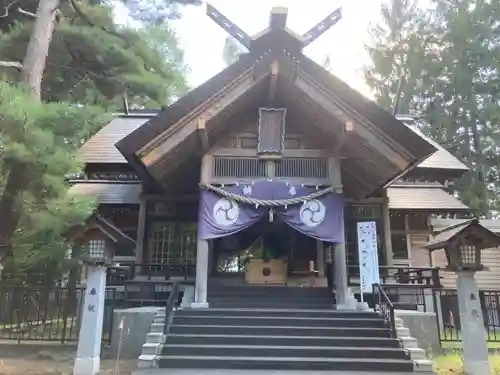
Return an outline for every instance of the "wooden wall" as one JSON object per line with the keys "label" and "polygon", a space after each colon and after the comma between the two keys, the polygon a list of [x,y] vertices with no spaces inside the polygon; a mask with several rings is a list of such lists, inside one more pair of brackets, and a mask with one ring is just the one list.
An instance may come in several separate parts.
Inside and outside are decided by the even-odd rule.
{"label": "wooden wall", "polygon": [[[421,226],[417,227],[411,225],[412,220],[407,220],[408,225],[406,231],[408,247],[408,260],[400,259],[393,259],[393,265],[404,265],[406,262],[409,266],[422,267],[438,267],[443,268],[447,265],[444,250],[433,251],[431,255],[423,246],[426,242],[433,238],[432,231],[442,229],[442,226],[434,228],[429,220],[428,230]],[[491,291],[496,291],[500,290],[500,248],[485,249],[482,254],[482,263],[488,270],[477,272],[475,276],[476,281],[480,290]],[[441,281],[444,288],[449,289],[456,289],[456,277],[454,273],[440,271]]]}

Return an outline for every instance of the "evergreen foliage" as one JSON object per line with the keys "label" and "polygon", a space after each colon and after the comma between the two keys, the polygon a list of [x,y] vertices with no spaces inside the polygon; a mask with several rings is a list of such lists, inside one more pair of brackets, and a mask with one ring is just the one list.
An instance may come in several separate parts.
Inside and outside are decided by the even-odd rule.
{"label": "evergreen foliage", "polygon": [[396,95],[400,87],[398,112],[412,115],[419,119],[424,132],[469,166],[471,170],[454,186],[463,201],[478,213],[487,217],[499,210],[500,204],[498,200],[500,155],[498,145],[500,141],[500,95],[500,3],[496,1],[456,0],[435,0],[428,9],[411,0],[392,0],[381,7],[382,21],[371,29],[372,43],[367,47],[372,63],[365,69],[366,81],[374,91],[377,101],[385,108],[392,111]]}
{"label": "evergreen foliage", "polygon": [[[23,13],[37,11],[37,2],[19,0],[13,5],[0,21],[0,136],[0,189],[1,199],[0,220],[1,224],[0,259],[7,273],[24,283],[52,283],[69,269],[68,246],[64,237],[64,232],[76,224],[82,224],[98,206],[93,199],[68,195],[69,185],[65,178],[68,174],[81,172],[84,167],[78,151],[85,141],[110,120],[112,111],[121,108],[125,92],[131,107],[154,108],[168,104],[187,91],[185,76],[187,71],[177,39],[168,24],[153,24],[134,29],[114,24],[111,7],[97,2],[63,2],[59,7],[53,35],[35,35],[36,38],[52,38],[42,82],[41,98],[24,86],[23,78],[27,72],[14,66],[21,65],[25,58],[28,42],[35,32],[34,18]],[[8,203],[11,197],[14,204]]]}

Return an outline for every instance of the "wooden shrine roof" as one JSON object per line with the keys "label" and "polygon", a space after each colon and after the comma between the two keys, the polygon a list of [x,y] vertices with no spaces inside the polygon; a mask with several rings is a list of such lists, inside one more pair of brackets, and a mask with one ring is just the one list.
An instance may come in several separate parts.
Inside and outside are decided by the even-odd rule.
{"label": "wooden shrine roof", "polygon": [[[437,233],[448,227],[458,226],[465,223],[470,220],[464,219],[451,219],[435,218],[431,218],[431,225],[433,232]],[[487,229],[495,233],[500,234],[500,220],[496,219],[483,219],[478,222]]]}
{"label": "wooden shrine roof", "polygon": [[96,213],[95,213],[87,219],[83,225],[77,225],[66,231],[65,236],[68,240],[76,240],[85,236],[85,233],[89,230],[95,228],[99,229],[108,239],[123,249],[133,249],[136,245],[136,241],[127,235],[122,231],[110,220],[103,217]]}
{"label": "wooden shrine roof", "polygon": [[116,147],[115,144],[128,135],[140,127],[158,113],[144,113],[119,116],[115,117],[110,123],[105,126],[85,143],[81,149],[85,163],[107,163],[111,164],[118,163],[127,163],[127,161]]}
{"label": "wooden shrine roof", "polygon": [[466,172],[469,168],[458,159],[449,152],[437,142],[427,136],[418,129],[412,123],[407,121],[403,118],[401,118],[401,121],[422,138],[434,146],[437,150],[432,155],[425,159],[419,164],[419,168],[434,169],[441,169],[452,170],[460,172]]}
{"label": "wooden shrine roof", "polygon": [[450,212],[455,211],[469,211],[469,208],[459,200],[444,190],[443,186],[439,184],[393,184],[387,188],[387,196],[389,200],[389,209],[398,210],[410,210],[431,211],[435,212],[440,211]]}
{"label": "wooden shrine roof", "polygon": [[478,219],[471,219],[443,228],[435,234],[434,238],[423,247],[430,250],[437,250],[442,249],[451,243],[456,239],[458,239],[462,236],[469,237],[467,236],[472,236],[476,238],[477,246],[479,245],[481,249],[500,246],[500,236],[483,226]]}
{"label": "wooden shrine roof", "polygon": [[84,196],[94,196],[99,204],[140,204],[140,197],[142,190],[142,186],[140,182],[134,183],[97,182],[78,182],[69,189],[69,194]]}

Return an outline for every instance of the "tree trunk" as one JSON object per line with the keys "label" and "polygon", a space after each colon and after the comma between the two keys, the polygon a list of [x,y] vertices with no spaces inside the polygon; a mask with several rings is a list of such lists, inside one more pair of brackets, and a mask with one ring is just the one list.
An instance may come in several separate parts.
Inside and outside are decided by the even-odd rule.
{"label": "tree trunk", "polygon": [[22,71],[24,80],[31,90],[35,99],[40,100],[41,92],[41,84],[46,64],[47,57],[54,30],[56,17],[56,13],[60,4],[60,0],[40,0],[37,11],[37,17],[35,21],[23,63],[23,67]]}
{"label": "tree trunk", "polygon": [[[474,145],[475,156],[475,160],[477,171],[477,176],[481,191],[480,192],[480,197],[481,201],[480,208],[481,212],[487,219],[491,219],[490,210],[488,188],[487,184],[486,167],[486,161],[485,159],[477,122],[477,114],[475,109],[472,109],[471,118],[471,127],[472,137]],[[471,98],[475,101],[475,97]]]}
{"label": "tree trunk", "polygon": [[[21,70],[22,77],[30,89],[34,100],[41,101],[41,85],[49,48],[55,25],[56,17],[56,13],[61,0],[40,0],[38,6],[31,36],[28,44],[26,53]],[[19,161],[12,161],[9,166],[9,172],[5,187],[0,202],[0,263],[12,250],[12,238],[21,218],[22,202],[20,202],[21,197],[26,188],[29,183],[29,174],[28,167]]]}

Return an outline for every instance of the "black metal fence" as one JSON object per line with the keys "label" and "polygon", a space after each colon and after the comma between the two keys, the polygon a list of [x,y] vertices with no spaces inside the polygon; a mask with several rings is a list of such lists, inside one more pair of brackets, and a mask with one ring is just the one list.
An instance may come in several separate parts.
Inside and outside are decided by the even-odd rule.
{"label": "black metal fence", "polygon": [[[437,311],[436,315],[439,334],[441,342],[454,342],[462,340],[461,333],[461,325],[457,294],[457,290],[446,290],[434,290],[433,295]],[[488,342],[500,342],[500,291],[479,291],[479,296],[486,334]]]}
{"label": "black metal fence", "polygon": [[[77,342],[79,331],[84,304],[85,288],[39,287],[9,286],[0,286],[0,339],[18,341],[55,341],[63,343]],[[103,342],[110,343],[113,324],[113,311],[122,305],[120,296],[116,289],[108,288],[105,295],[105,304],[103,330],[102,338]]]}

